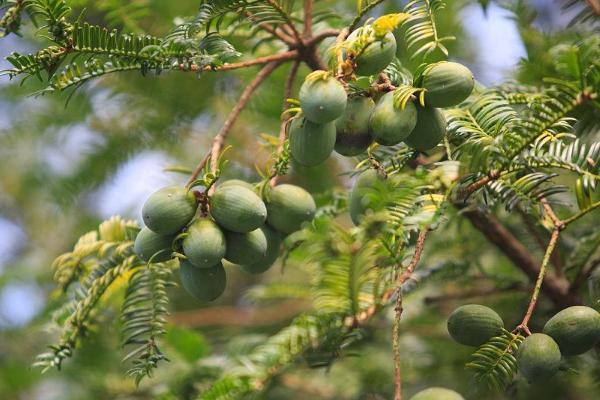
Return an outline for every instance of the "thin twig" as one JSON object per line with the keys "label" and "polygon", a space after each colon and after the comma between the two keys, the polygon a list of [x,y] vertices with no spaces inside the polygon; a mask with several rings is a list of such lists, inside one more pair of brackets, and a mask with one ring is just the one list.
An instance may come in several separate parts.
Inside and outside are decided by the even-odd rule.
{"label": "thin twig", "polygon": [[[534,238],[538,245],[542,250],[545,250],[547,242],[547,239],[543,237],[530,217],[520,206],[517,210],[519,213],[527,231]],[[556,272],[559,277],[563,275],[564,264],[557,250],[552,254],[551,261],[555,268]]]}
{"label": "thin twig", "polygon": [[224,64],[220,66],[214,67],[209,66],[203,67],[193,64],[189,66],[182,64],[179,66],[182,71],[191,71],[195,72],[206,71],[226,71],[244,68],[256,65],[265,64],[276,61],[284,61],[294,59],[299,56],[299,52],[296,50],[291,50],[285,52],[266,56],[250,60],[243,61],[236,63]]}
{"label": "thin twig", "polygon": [[395,383],[394,400],[402,400],[402,388],[401,365],[400,342],[400,325],[402,310],[402,295],[400,290],[398,293],[395,311],[395,316],[393,324],[392,338],[392,342],[394,362],[394,379]]}
{"label": "thin twig", "polygon": [[531,299],[524,317],[520,325],[515,328],[515,332],[522,332],[527,335],[531,335],[528,325],[530,319],[536,307],[539,296],[546,272],[548,263],[549,263],[551,255],[557,244],[561,230],[557,226],[553,231],[542,262],[532,295]]}
{"label": "thin twig", "polygon": [[331,37],[337,37],[341,31],[337,29],[326,29],[321,31],[314,36],[309,39],[305,42],[306,47],[310,47],[315,45],[325,39]]}
{"label": "thin twig", "polygon": [[400,275],[396,289],[396,299],[395,316],[393,326],[393,341],[392,339],[394,358],[394,363],[395,391],[394,400],[402,400],[401,358],[400,353],[400,347],[399,343],[400,337],[400,323],[403,310],[402,303],[402,284],[406,282],[409,279],[421,258],[428,232],[428,228],[424,228],[419,233],[414,253],[410,263],[404,272]]}
{"label": "thin twig", "polygon": [[292,20],[285,10],[274,0],[267,0],[267,1],[281,16],[286,22],[286,26],[290,28],[293,35],[298,42],[299,42],[303,41],[300,34],[296,28]]}
{"label": "thin twig", "polygon": [[[461,212],[461,214],[471,221],[472,225],[484,235],[490,243],[494,244],[513,264],[526,274],[531,281],[535,282],[539,274],[539,263],[533,258],[531,254],[515,236],[491,214],[487,213],[476,207],[467,207],[461,203],[454,204]],[[562,308],[580,303],[580,300],[577,295],[568,291],[569,283],[564,277],[560,277],[550,273],[546,273],[543,289],[545,293],[552,301],[556,307]]]}
{"label": "thin twig", "polygon": [[[292,65],[285,85],[284,94],[284,98],[282,110],[285,114],[283,115],[280,127],[278,141],[277,154],[281,154],[283,150],[286,137],[286,129],[287,123],[289,119],[289,114],[285,113],[285,111],[289,108],[288,99],[291,98],[293,90],[293,85],[300,65],[300,61],[296,60]],[[271,179],[270,184],[271,186],[275,186],[278,182],[280,177],[277,175]]]}
{"label": "thin twig", "polygon": [[222,128],[213,140],[211,151],[211,169],[216,170],[218,167],[219,156],[223,146],[225,138],[252,95],[260,85],[276,68],[282,61],[274,61],[263,67],[256,76],[244,90],[235,106],[231,111],[225,121]]}
{"label": "thin twig", "polygon": [[304,3],[304,33],[303,31],[304,38],[310,38],[312,35],[313,13],[313,1],[311,0],[305,0]]}
{"label": "thin twig", "polygon": [[[267,23],[259,23],[258,26],[261,29],[271,34],[290,46],[296,44],[296,40],[292,37],[278,30],[278,29]],[[244,11],[247,17],[252,20],[255,16],[248,11]]]}
{"label": "thin twig", "polygon": [[540,201],[547,215],[548,215],[552,222],[555,227],[556,228],[561,230],[564,229],[564,222],[559,219],[556,215],[554,211],[546,198],[542,198]]}
{"label": "thin twig", "polygon": [[585,209],[574,215],[573,216],[562,221],[565,226],[565,227],[577,220],[588,213],[600,207],[600,201],[595,203],[594,203]]}
{"label": "thin twig", "polygon": [[238,101],[227,117],[219,133],[214,137],[210,151],[206,155],[195,168],[188,181],[188,185],[196,179],[210,158],[211,162],[211,169],[217,169],[219,156],[226,136],[253,93],[269,75],[282,61],[273,61],[262,68],[250,84],[245,88]]}

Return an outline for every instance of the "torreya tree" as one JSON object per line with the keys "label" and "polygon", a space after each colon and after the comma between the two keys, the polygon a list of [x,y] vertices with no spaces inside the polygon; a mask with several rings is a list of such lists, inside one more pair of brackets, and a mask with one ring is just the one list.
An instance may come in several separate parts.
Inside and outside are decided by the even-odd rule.
{"label": "torreya tree", "polygon": [[[235,296],[269,304],[298,299],[305,305],[288,325],[217,363],[188,368],[185,379],[192,387],[162,397],[210,399],[289,398],[272,393],[294,367],[329,368],[353,355],[364,357],[379,330],[392,338],[386,357],[394,373],[384,398],[402,399],[403,359],[415,349],[403,345],[403,314],[410,311],[410,294],[429,282],[456,282],[460,291],[427,299],[427,304],[457,299],[456,309],[447,317],[446,347],[457,353],[467,368],[458,373],[475,378],[474,392],[458,394],[451,382],[431,382],[411,399],[518,398],[521,387],[559,377],[567,389],[551,398],[593,398],[589,386],[569,397],[569,383],[581,376],[598,379],[598,357],[589,353],[600,340],[600,314],[596,311],[600,237],[596,225],[600,200],[596,187],[600,177],[600,63],[600,37],[597,32],[600,5],[594,0],[568,2],[574,16],[570,27],[548,39],[531,25],[534,16],[522,0],[503,4],[513,13],[531,53],[514,81],[485,88],[466,66],[449,60],[456,38],[439,27],[447,6],[442,0],[413,0],[401,6],[391,1],[234,0],[201,2],[195,16],[180,18],[165,36],[124,32],[141,30],[135,16],[149,11],[150,5],[101,2],[123,30],[100,25],[66,0],[2,0],[1,35],[17,35],[34,25],[41,50],[8,54],[4,76],[38,86],[34,94],[46,98],[65,91],[66,110],[77,108],[86,83],[122,74],[142,73],[144,85],[169,73],[194,74],[200,79],[247,70],[247,81],[209,146],[194,148],[198,164],[171,167],[168,171],[185,175],[187,183],[160,188],[142,203],[142,223],[115,216],[79,238],[71,250],[57,257],[52,266],[60,298],[52,305],[53,321],[62,331],[34,363],[44,371],[66,366],[88,336],[112,318],[118,321],[128,373],[143,388],[151,387],[160,370],[169,371],[171,355],[161,345],[166,339],[174,349],[195,338],[191,332],[168,329],[169,297],[185,292],[202,302],[215,301],[227,290],[231,274],[262,274],[276,264],[286,268],[276,278]],[[254,139],[247,140],[245,148],[229,151],[228,140],[254,94],[281,70],[287,75],[269,90],[280,99],[278,128],[262,137],[260,151]],[[232,179],[237,154],[266,152],[270,157],[257,163],[258,179]],[[344,172],[342,186],[309,192],[300,184],[327,173]],[[511,307],[498,312],[482,304],[499,293],[521,294]],[[121,138],[105,154],[118,154],[132,144]],[[583,352],[597,368],[577,368]],[[194,95],[215,100],[224,93],[205,91]],[[495,269],[494,263],[502,254],[509,262]],[[299,281],[286,280],[286,274],[304,273]],[[493,257],[482,258],[483,248],[494,248]],[[546,312],[537,312],[541,302],[547,302]]]}

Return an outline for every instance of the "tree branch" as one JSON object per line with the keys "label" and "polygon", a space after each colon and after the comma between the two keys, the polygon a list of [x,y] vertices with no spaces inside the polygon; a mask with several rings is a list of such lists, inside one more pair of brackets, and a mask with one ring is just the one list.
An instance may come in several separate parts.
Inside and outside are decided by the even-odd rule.
{"label": "tree branch", "polygon": [[[474,227],[478,230],[510,260],[530,278],[530,280],[535,281],[539,275],[540,269],[528,250],[493,216],[478,209],[473,208],[462,210],[463,215],[468,218]],[[573,305],[578,304],[579,300],[576,295],[569,293],[569,283],[565,278],[556,276],[550,273],[545,275],[542,290],[556,306],[562,308]],[[460,210],[461,206],[455,204]]]}
{"label": "tree branch", "polygon": [[[281,32],[271,25],[267,23],[258,23],[258,27],[263,30],[278,38],[285,43],[290,46],[294,45],[296,42],[296,40],[283,32]],[[252,20],[254,16],[251,12],[245,11],[247,17]]]}
{"label": "tree branch", "polygon": [[591,212],[600,207],[600,201],[599,201],[595,203],[594,203],[587,208],[574,215],[573,216],[562,221],[565,226],[567,226],[574,222],[588,213]]}
{"label": "tree branch", "polygon": [[291,18],[275,0],[267,0],[267,1],[271,7],[275,9],[282,17],[286,22],[286,26],[289,26],[292,32],[294,37],[298,42],[302,42],[302,39],[300,34],[296,28]]}
{"label": "tree branch", "polygon": [[314,46],[323,40],[330,37],[335,37],[339,35],[340,31],[341,30],[335,29],[326,29],[322,31],[321,31],[314,36],[313,36],[305,42],[306,47],[310,47]]}
{"label": "tree branch", "polygon": [[312,27],[313,21],[312,23],[313,11],[313,1],[311,0],[304,0],[304,33],[303,31],[304,38],[310,38],[312,35]]}
{"label": "tree branch", "polygon": [[557,245],[561,229],[557,226],[553,231],[542,262],[531,299],[524,317],[520,325],[516,328],[514,332],[521,331],[527,335],[531,335],[528,325],[530,319],[536,307],[540,291],[546,274],[547,266],[550,260],[551,255]]}
{"label": "tree branch", "polygon": [[211,167],[213,170],[217,169],[219,156],[226,136],[253,93],[278,65],[283,61],[273,61],[264,66],[257,75],[244,90],[235,106],[231,111],[227,117],[222,128],[214,138],[212,144],[210,151],[195,168],[188,181],[188,185],[195,180],[205,166],[209,158],[211,161]]}
{"label": "tree branch", "polygon": [[225,121],[222,128],[213,140],[211,151],[211,169],[216,170],[218,167],[218,163],[219,155],[221,151],[226,137],[228,133],[244,108],[252,95],[255,91],[270,74],[280,65],[281,61],[273,61],[262,68],[256,76],[244,90],[235,106],[231,111]]}
{"label": "tree branch", "polygon": [[256,65],[265,64],[276,61],[285,61],[297,58],[300,53],[296,50],[292,50],[285,52],[266,56],[250,60],[238,62],[239,63],[224,64],[217,67],[212,67],[208,66],[203,68],[194,64],[188,67],[181,63],[179,68],[183,71],[191,71],[195,72],[208,71],[226,71],[244,68]]}
{"label": "tree branch", "polygon": [[404,272],[399,276],[397,286],[395,290],[397,298],[396,299],[395,316],[393,326],[393,335],[392,339],[394,358],[395,393],[394,400],[402,400],[401,358],[400,351],[400,346],[399,342],[400,338],[400,323],[403,310],[402,303],[402,284],[406,282],[409,279],[421,258],[428,232],[429,232],[427,227],[421,230],[418,236],[414,254],[409,264]]}

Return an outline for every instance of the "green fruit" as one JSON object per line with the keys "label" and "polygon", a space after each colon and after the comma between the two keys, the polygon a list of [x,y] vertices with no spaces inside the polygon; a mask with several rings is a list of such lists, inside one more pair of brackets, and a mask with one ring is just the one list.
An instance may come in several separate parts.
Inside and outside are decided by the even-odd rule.
{"label": "green fruit", "polygon": [[591,349],[600,338],[600,314],[595,309],[584,306],[573,306],[565,309],[556,314],[548,321],[544,327],[543,332],[553,338],[557,343],[562,354],[567,356],[578,355],[586,352]]}
{"label": "green fruit", "polygon": [[194,216],[197,208],[197,201],[193,193],[184,187],[171,186],[163,188],[151,195],[146,201],[142,209],[142,214],[145,225],[151,230],[161,235],[175,234],[185,227]]}
{"label": "green fruit", "polygon": [[216,223],[208,219],[199,219],[191,224],[182,243],[183,251],[190,263],[199,268],[209,268],[217,264],[224,257],[226,249],[225,238],[224,234]]}
{"label": "green fruit", "polygon": [[219,184],[219,187],[236,186],[242,186],[246,188],[254,191],[254,185],[251,183],[238,179],[231,179],[223,182]]}
{"label": "green fruit", "polygon": [[374,102],[370,97],[359,97],[349,98],[347,106],[343,115],[335,121],[336,127],[336,137],[335,150],[340,154],[347,156],[354,156],[363,153],[373,141],[369,128],[369,120],[375,106]]}
{"label": "green fruit", "polygon": [[227,248],[225,255],[225,259],[236,264],[243,265],[256,263],[265,257],[267,252],[267,239],[262,229],[257,229],[247,233],[227,232],[225,233]]}
{"label": "green fruit", "polygon": [[526,338],[519,347],[517,354],[518,369],[529,382],[533,382],[550,378],[558,371],[561,361],[561,355],[558,344],[548,335],[539,333],[535,333]]}
{"label": "green fruit", "polygon": [[425,104],[431,107],[438,107],[443,108],[457,105],[469,97],[474,87],[474,79],[470,70],[461,64],[453,62],[442,61],[428,67],[424,72],[422,76],[422,87],[426,89],[425,98]]}
{"label": "green fruit", "polygon": [[218,187],[210,200],[210,213],[217,223],[224,228],[230,231],[241,233],[246,233],[254,230],[263,225],[266,219],[266,208],[263,202],[255,192],[242,186],[234,185],[223,187]]}
{"label": "green fruit", "polygon": [[408,400],[464,400],[464,398],[458,393],[452,390],[444,388],[438,387],[433,387],[420,391],[413,396]]}
{"label": "green fruit", "polygon": [[331,122],[340,117],[346,108],[347,100],[347,94],[343,86],[336,78],[326,75],[325,71],[316,71],[307,76],[300,90],[299,98],[301,107],[305,118],[315,123],[321,124]]}
{"label": "green fruit", "polygon": [[353,187],[349,197],[349,212],[352,220],[355,225],[358,225],[362,216],[364,215],[366,211],[370,209],[369,199],[367,195],[378,182],[382,182],[384,178],[375,169],[368,169],[358,177]]}
{"label": "green fruit", "polygon": [[449,333],[455,341],[465,345],[477,347],[485,343],[491,338],[500,335],[504,326],[502,319],[495,311],[488,307],[475,304],[471,304],[461,306],[452,312],[448,319],[447,328]]}
{"label": "green fruit", "polygon": [[333,150],[336,139],[336,134],[335,123],[320,124],[316,124],[306,119],[298,118],[294,118],[291,123],[289,128],[290,148],[293,159],[299,164],[305,166],[315,166],[321,164],[329,157]]}
{"label": "green fruit", "polygon": [[266,225],[260,228],[265,236],[267,241],[267,248],[265,256],[255,263],[245,265],[241,265],[241,268],[247,272],[253,274],[259,274],[264,272],[270,268],[279,256],[281,244],[281,238],[278,232]]}
{"label": "green fruit", "polygon": [[422,107],[417,105],[417,121],[415,127],[408,137],[403,141],[408,145],[419,151],[427,151],[437,146],[446,134],[446,121],[444,115],[439,109],[427,107]]}
{"label": "green fruit", "polygon": [[377,143],[388,146],[394,145],[406,139],[411,134],[417,123],[417,110],[413,102],[408,102],[403,110],[394,106],[394,96],[393,92],[389,92],[381,97],[370,118],[370,128],[374,139]]}
{"label": "green fruit", "polygon": [[172,248],[172,244],[174,237],[173,235],[161,235],[156,233],[145,227],[143,227],[136,237],[134,245],[134,251],[143,261],[150,261],[151,257],[153,262],[164,262],[171,259]]}
{"label": "green fruit", "polygon": [[226,275],[224,267],[221,262],[210,268],[198,268],[186,261],[180,261],[180,277],[183,286],[188,293],[200,301],[212,301],[221,296],[225,289],[226,285]]}
{"label": "green fruit", "polygon": [[269,199],[267,203],[267,220],[270,225],[278,231],[287,234],[300,230],[302,223],[312,221],[316,211],[316,205],[311,195],[307,191],[300,187],[288,184],[282,184],[271,189]]}
{"label": "green fruit", "polygon": [[[359,49],[357,53],[352,52],[356,66],[354,71],[359,75],[368,76],[377,74],[386,68],[393,60],[396,54],[397,46],[395,37],[392,33],[388,33],[381,37],[377,37],[372,27],[368,25],[353,32],[349,35],[347,40],[350,49],[354,48]],[[366,42],[369,43],[365,46],[359,45],[357,46],[353,45],[360,34],[361,42],[366,36]]]}

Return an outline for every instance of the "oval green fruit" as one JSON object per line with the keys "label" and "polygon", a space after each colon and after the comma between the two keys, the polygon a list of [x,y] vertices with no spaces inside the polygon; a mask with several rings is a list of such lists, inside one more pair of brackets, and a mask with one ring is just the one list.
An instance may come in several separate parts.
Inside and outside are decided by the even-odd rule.
{"label": "oval green fruit", "polygon": [[266,208],[263,202],[255,192],[242,186],[236,185],[222,187],[218,187],[210,200],[210,213],[216,222],[222,227],[230,231],[241,233],[246,233],[254,230],[263,225],[266,219]]}
{"label": "oval green fruit", "polygon": [[600,338],[600,314],[595,309],[584,306],[573,306],[565,309],[556,314],[548,321],[544,327],[543,332],[553,338],[558,345],[562,354],[567,356],[578,355],[584,353],[593,348]]}
{"label": "oval green fruit", "polygon": [[143,227],[136,237],[134,244],[134,252],[143,260],[148,262],[152,258],[152,262],[164,262],[171,259],[172,249],[172,243],[174,239],[174,235],[161,235],[154,232],[146,227]]}
{"label": "oval green fruit", "polygon": [[254,185],[251,183],[238,179],[229,179],[219,184],[219,187],[236,186],[242,186],[253,191],[255,190]]}
{"label": "oval green fruit", "polygon": [[436,108],[417,106],[417,121],[415,127],[408,137],[403,141],[409,146],[419,151],[426,151],[434,148],[441,142],[446,133],[446,121],[442,112]]}
{"label": "oval green fruit", "polygon": [[142,214],[145,225],[151,230],[159,234],[165,235],[177,233],[187,225],[195,215],[198,203],[192,191],[188,191],[186,187],[169,186],[161,189],[150,196],[143,205]]}
{"label": "oval green fruit", "polygon": [[258,262],[266,256],[268,244],[267,239],[262,229],[257,229],[247,233],[227,232],[225,233],[226,241],[226,250],[225,259],[230,262],[241,265],[252,264]]}
{"label": "oval green fruit", "polygon": [[384,179],[379,172],[374,169],[368,169],[359,175],[349,195],[349,212],[352,220],[355,225],[359,224],[361,218],[367,210],[371,209],[368,196],[367,195],[378,182],[382,182]]}
{"label": "oval green fruit", "polygon": [[374,140],[378,143],[387,146],[394,145],[406,139],[411,134],[417,123],[417,110],[413,102],[409,101],[402,110],[394,106],[394,96],[393,92],[388,92],[379,100],[370,118],[370,127]]}
{"label": "oval green fruit", "polygon": [[[395,36],[391,33],[387,33],[381,37],[377,37],[372,27],[368,25],[352,32],[349,36],[347,40],[350,48],[358,48],[358,53],[354,54],[355,70],[356,74],[364,76],[368,76],[377,74],[386,68],[395,58],[397,47]],[[356,46],[351,43],[356,41],[360,34],[362,41],[368,43],[365,47],[361,45]]]}
{"label": "oval green fruit", "polygon": [[551,377],[558,371],[561,361],[561,355],[558,344],[548,335],[539,333],[535,333],[526,338],[519,347],[517,354],[517,363],[519,372],[530,382],[534,382],[547,379]]}
{"label": "oval green fruit", "polygon": [[343,85],[335,78],[327,75],[324,71],[315,71],[307,76],[300,90],[299,98],[301,107],[305,118],[315,123],[323,124],[333,121],[342,115],[346,107],[347,101],[347,95]]}
{"label": "oval green fruit", "polygon": [[224,267],[220,262],[216,265],[210,268],[198,268],[186,261],[180,261],[180,276],[183,287],[192,296],[201,301],[212,301],[221,296],[225,289],[226,285],[226,275]]}
{"label": "oval green fruit", "polygon": [[259,274],[264,272],[272,266],[279,256],[281,244],[282,242],[281,237],[278,232],[266,225],[260,228],[265,236],[267,241],[267,248],[265,256],[258,261],[250,264],[244,264],[240,265],[243,270],[252,274]]}
{"label": "oval green fruit", "polygon": [[307,191],[300,187],[288,184],[282,184],[271,189],[267,205],[267,220],[270,226],[283,233],[289,234],[299,230],[304,222],[310,222],[314,218],[316,210],[316,205],[312,196]]}
{"label": "oval green fruit", "polygon": [[324,162],[331,154],[334,148],[336,139],[336,134],[335,123],[320,124],[316,124],[306,119],[300,118],[294,118],[291,122],[289,128],[290,151],[293,158],[298,164],[305,166],[315,166]]}
{"label": "oval green fruit", "polygon": [[374,101],[369,97],[362,96],[350,98],[343,115],[335,121],[336,127],[336,137],[335,150],[340,154],[346,156],[354,156],[365,152],[373,140],[370,131],[369,124],[369,120],[375,107]]}
{"label": "oval green fruit", "polygon": [[199,268],[209,268],[217,264],[225,256],[226,247],[225,236],[217,224],[211,220],[202,218],[197,220],[190,225],[186,236],[182,242],[183,251],[190,263]]}
{"label": "oval green fruit", "polygon": [[470,70],[461,64],[453,62],[442,61],[428,67],[424,72],[422,76],[422,87],[426,89],[425,98],[425,104],[430,107],[438,107],[442,108],[455,106],[467,99],[472,92],[474,87],[474,77]]}
{"label": "oval green fruit", "polygon": [[502,319],[495,311],[488,307],[475,304],[471,304],[461,306],[452,312],[447,321],[447,329],[452,338],[459,343],[470,346],[478,347],[487,342],[490,338],[500,335],[504,326]]}
{"label": "oval green fruit", "polygon": [[408,400],[464,400],[464,398],[458,393],[452,390],[440,387],[433,387],[420,391],[413,396]]}

